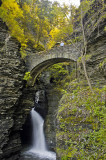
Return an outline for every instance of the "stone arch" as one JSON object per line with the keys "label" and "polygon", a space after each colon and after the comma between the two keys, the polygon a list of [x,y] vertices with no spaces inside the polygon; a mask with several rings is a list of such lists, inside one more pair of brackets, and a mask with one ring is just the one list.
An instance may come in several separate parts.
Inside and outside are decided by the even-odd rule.
{"label": "stone arch", "polygon": [[51,59],[44,61],[33,68],[30,73],[30,74],[32,78],[31,83],[33,86],[35,82],[37,77],[42,71],[55,64],[65,62],[76,62],[74,61],[69,59],[63,58],[55,58]]}
{"label": "stone arch", "polygon": [[75,48],[71,45],[65,45],[67,46],[54,48],[53,49],[46,51],[45,51],[38,53],[30,53],[30,54],[27,58],[27,68],[29,72],[30,70],[32,79],[31,81],[31,85],[34,85],[36,78],[43,70],[49,67],[54,64],[64,62],[68,62],[72,61],[76,62],[80,55],[80,52]]}

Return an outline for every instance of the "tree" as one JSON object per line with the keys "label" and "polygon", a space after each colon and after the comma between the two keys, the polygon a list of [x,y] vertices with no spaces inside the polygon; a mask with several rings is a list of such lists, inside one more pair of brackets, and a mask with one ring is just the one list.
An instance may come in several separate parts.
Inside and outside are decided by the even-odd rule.
{"label": "tree", "polygon": [[92,92],[93,94],[94,92],[91,85],[90,80],[88,76],[86,68],[86,64],[85,57],[87,53],[87,41],[85,35],[84,27],[83,18],[85,14],[90,7],[91,2],[89,1],[91,0],[86,0],[82,2],[80,6],[78,12],[79,10],[79,14],[80,13],[78,17],[77,17],[80,21],[82,33],[82,37],[81,38],[83,42],[83,45],[81,49],[80,49],[75,45],[77,44],[74,44],[72,40],[70,40],[73,46],[81,53],[81,58],[80,56],[82,64],[83,65],[84,73],[90,89]]}
{"label": "tree", "polygon": [[46,40],[48,36],[49,24],[48,20],[45,16],[43,12],[43,9],[39,6],[42,4],[38,3],[40,4],[34,3],[35,2],[37,1],[33,1],[33,3],[29,4],[24,3],[22,8],[24,13],[24,15],[26,18],[23,22],[23,26],[25,29],[25,34],[27,34],[29,41],[30,42],[32,43],[35,48],[36,48],[38,44],[39,46],[39,43],[44,44],[45,42],[45,38]]}
{"label": "tree", "polygon": [[52,24],[49,36],[49,40],[48,45],[47,43],[49,49],[55,45],[55,43],[59,41],[59,42],[64,39],[69,35],[72,34],[73,30],[73,26],[70,19],[69,15],[70,9],[69,11],[69,6],[63,5],[64,6],[60,6],[56,1],[54,4],[53,2],[51,14],[52,16]]}
{"label": "tree", "polygon": [[[15,37],[21,44],[21,48],[22,46],[21,50],[22,49],[26,47],[27,41],[26,37],[25,39],[24,31],[21,24],[21,19],[23,19],[24,18],[23,13],[23,12],[20,8],[20,7],[15,0],[4,0],[2,3],[1,7],[0,8],[0,18],[2,18],[4,22],[6,22],[7,25],[9,29],[11,36]],[[24,57],[24,53],[22,56]]]}

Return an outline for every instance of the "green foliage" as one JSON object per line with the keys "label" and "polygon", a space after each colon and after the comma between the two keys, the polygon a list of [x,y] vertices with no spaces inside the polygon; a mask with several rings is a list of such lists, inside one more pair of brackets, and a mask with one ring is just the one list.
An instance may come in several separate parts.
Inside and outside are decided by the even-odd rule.
{"label": "green foliage", "polygon": [[84,82],[79,83],[75,80],[70,83],[69,82],[67,93],[63,95],[63,97],[60,102],[60,106],[58,111],[58,115],[57,120],[58,118],[58,122],[57,135],[56,133],[57,139],[57,153],[61,159],[71,159],[76,158],[80,160],[86,160],[90,159],[91,160],[100,159],[105,160],[106,156],[105,154],[105,150],[106,146],[105,147],[106,139],[105,135],[106,133],[106,129],[105,131],[106,123],[106,116],[105,99],[106,85],[102,88],[95,87],[93,88],[94,92],[94,95],[86,85],[84,88]]}
{"label": "green foliage", "polygon": [[85,0],[83,1],[82,1],[80,6],[82,9],[84,13],[82,14],[84,14],[90,9],[90,5],[95,1],[93,0]]}
{"label": "green foliage", "polygon": [[23,79],[24,81],[25,79],[28,83],[32,78],[30,74],[30,72],[26,72]]}
{"label": "green foliage", "polygon": [[99,65],[100,68],[104,68],[103,67],[106,63],[106,57],[103,61],[103,63],[102,61]]}
{"label": "green foliage", "polygon": [[[48,77],[51,81],[52,85],[54,85],[54,89],[57,93],[57,90],[60,94],[64,95],[63,94],[67,93],[67,90],[66,89],[69,84],[70,81],[76,78],[76,70],[72,69],[74,68],[75,68],[75,64],[74,63],[72,64],[73,63],[70,64],[69,62],[63,62],[65,63],[60,63],[56,64],[51,67],[50,67],[44,71],[49,72],[49,77]],[[39,82],[39,80],[41,75],[40,74],[37,78]],[[68,71],[68,67],[71,68],[71,71],[70,70],[70,69]],[[71,74],[70,76],[70,71],[71,73]],[[71,64],[71,67],[70,66]]]}
{"label": "green foliage", "polygon": [[104,31],[106,31],[106,25],[104,28]]}
{"label": "green foliage", "polygon": [[68,70],[66,69],[67,63],[57,63],[59,64],[54,64],[53,66],[49,68],[50,73],[50,77],[54,79],[54,83],[58,84],[61,83],[61,80],[68,75]]}

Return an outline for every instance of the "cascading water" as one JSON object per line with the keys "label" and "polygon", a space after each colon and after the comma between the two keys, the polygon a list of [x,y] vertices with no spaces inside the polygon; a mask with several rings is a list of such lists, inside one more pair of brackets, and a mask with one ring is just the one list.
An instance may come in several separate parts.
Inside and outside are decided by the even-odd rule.
{"label": "cascading water", "polygon": [[43,126],[44,122],[43,118],[38,114],[40,113],[37,113],[34,109],[34,107],[31,112],[33,127],[33,145],[31,149],[31,150],[28,151],[36,155],[38,155],[39,158],[47,158],[49,160],[56,160],[56,154],[53,152],[47,150],[45,138],[43,130]]}
{"label": "cascading water", "polygon": [[34,107],[31,112],[33,127],[33,150],[35,150],[39,152],[40,151],[46,151],[47,150],[45,140],[44,132],[43,131],[43,127],[44,121],[42,117],[34,110]]}
{"label": "cascading water", "polygon": [[[28,151],[24,153],[25,155],[24,159],[27,160],[27,159],[30,160],[28,159],[33,160],[56,160],[56,154],[53,152],[47,150],[45,138],[43,128],[44,121],[42,117],[33,109],[35,108],[32,108],[31,113],[32,120],[33,130],[33,144],[32,148]],[[39,91],[36,95],[35,100],[36,103],[38,103],[39,99]]]}

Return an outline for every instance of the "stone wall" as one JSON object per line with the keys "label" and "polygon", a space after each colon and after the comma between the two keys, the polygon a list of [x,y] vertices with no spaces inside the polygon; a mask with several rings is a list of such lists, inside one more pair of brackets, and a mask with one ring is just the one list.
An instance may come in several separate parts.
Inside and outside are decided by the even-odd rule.
{"label": "stone wall", "polygon": [[15,39],[10,36],[7,30],[5,23],[4,24],[0,18],[0,159],[4,159],[2,160],[9,159],[17,159],[17,154],[20,150],[21,146],[20,137],[20,122],[22,118],[20,115],[16,116],[17,112],[18,105],[19,99],[22,94],[23,82],[22,80],[25,72],[25,65],[23,61],[21,59],[19,52],[19,44]]}

